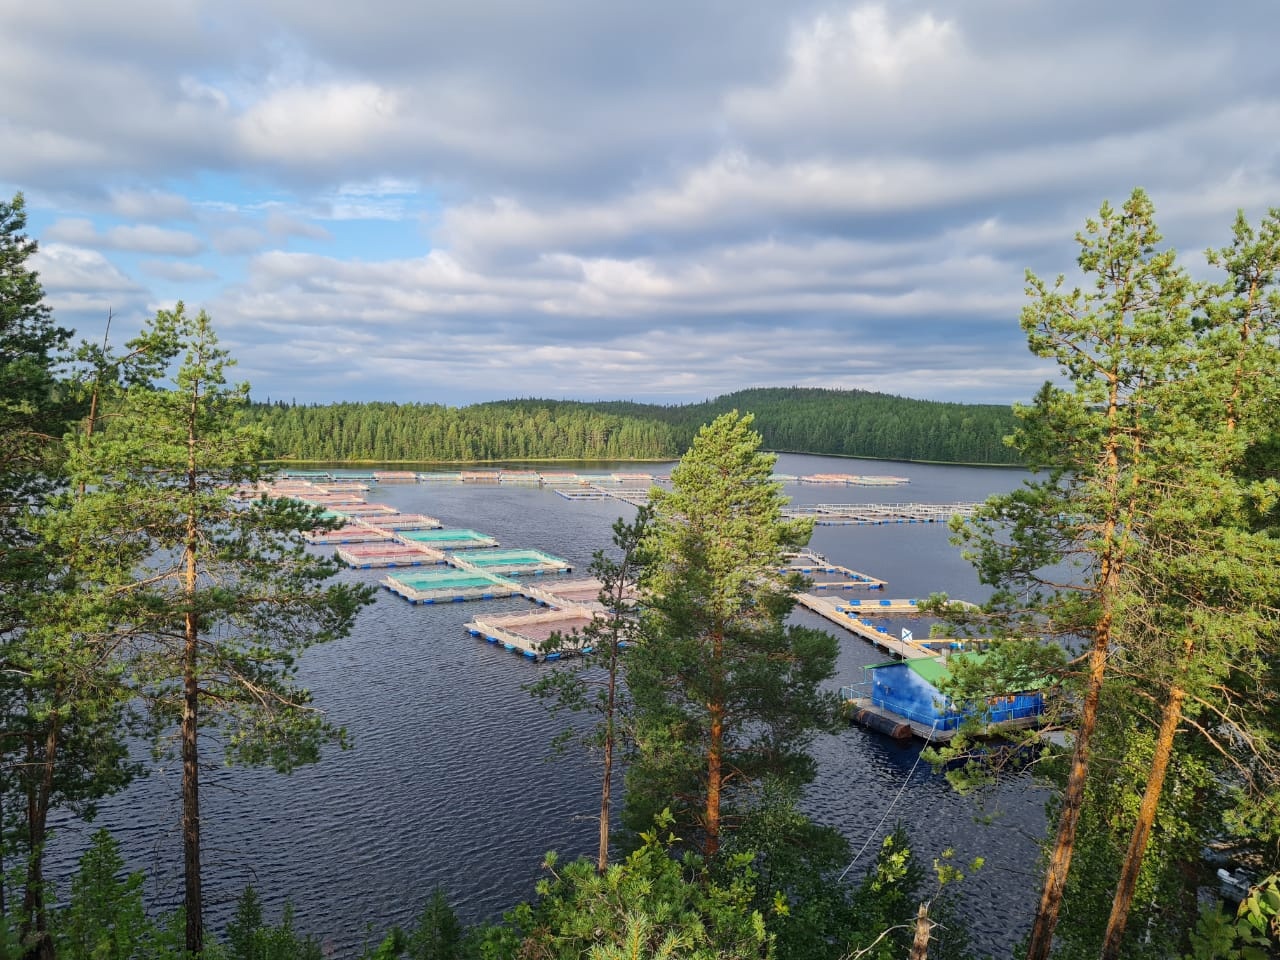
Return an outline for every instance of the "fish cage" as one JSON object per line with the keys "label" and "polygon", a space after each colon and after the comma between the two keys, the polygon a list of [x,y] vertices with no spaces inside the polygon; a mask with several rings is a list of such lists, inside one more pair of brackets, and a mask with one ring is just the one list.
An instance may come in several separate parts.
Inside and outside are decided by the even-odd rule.
{"label": "fish cage", "polygon": [[415,604],[428,604],[508,597],[518,593],[519,585],[512,580],[476,571],[452,569],[448,570],[397,574],[387,577],[381,584],[390,591]]}

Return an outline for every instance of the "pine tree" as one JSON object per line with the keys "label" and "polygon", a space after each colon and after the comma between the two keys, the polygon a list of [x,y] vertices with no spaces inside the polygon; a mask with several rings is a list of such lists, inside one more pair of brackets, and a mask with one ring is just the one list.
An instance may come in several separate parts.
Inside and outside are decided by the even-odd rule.
{"label": "pine tree", "polygon": [[[62,436],[77,407],[56,376],[70,332],[55,326],[38,277],[28,264],[38,245],[24,234],[26,206],[20,193],[9,203],[0,202],[0,438],[0,616],[0,914],[12,915],[31,956],[51,956],[43,866],[48,817],[55,806],[82,811],[129,779],[117,730],[122,702],[112,676],[99,671],[103,652],[89,641],[90,630],[74,621],[75,583],[68,575],[65,552],[42,539],[41,528],[51,495],[61,483]],[[21,876],[21,902],[9,896],[8,883]]]}
{"label": "pine tree", "polygon": [[[1011,442],[1039,478],[1012,493],[992,498],[971,522],[960,526],[960,539],[983,581],[996,589],[985,613],[1009,637],[1040,635],[1070,648],[1082,645],[1073,750],[1058,810],[1057,828],[1028,948],[1028,960],[1047,959],[1061,907],[1083,806],[1101,695],[1124,612],[1124,579],[1137,544],[1146,489],[1158,467],[1150,449],[1158,430],[1156,411],[1160,387],[1176,373],[1192,335],[1193,286],[1171,251],[1161,250],[1151,201],[1139,190],[1118,210],[1106,204],[1078,237],[1080,267],[1093,286],[1068,289],[1062,276],[1052,285],[1028,273],[1029,302],[1021,318],[1033,354],[1058,362],[1065,386],[1045,384],[1031,406],[1018,408],[1019,426]],[[989,674],[1018,675],[1017,659],[1028,658],[1039,667],[1045,658],[1032,644],[1003,644],[989,666]]]}
{"label": "pine tree", "polygon": [[322,745],[342,739],[293,680],[299,654],[310,645],[345,635],[369,593],[360,588],[328,581],[336,565],[307,552],[300,532],[317,526],[318,512],[294,501],[260,498],[244,503],[236,494],[255,479],[266,436],[242,420],[248,386],[227,386],[224,372],[230,362],[204,312],[191,317],[180,302],[173,311],[160,311],[131,348],[176,361],[171,387],[151,383],[127,390],[106,429],[72,440],[69,461],[73,483],[84,483],[87,493],[67,504],[60,523],[64,542],[76,542],[78,573],[124,646],[121,651],[159,735],[177,727],[182,765],[183,845],[187,949],[197,954],[203,947],[201,880],[200,732],[211,725],[226,733],[225,760],[270,765],[281,771],[318,759]]}
{"label": "pine tree", "polygon": [[833,673],[836,645],[829,633],[784,625],[800,580],[785,573],[787,552],[808,542],[809,523],[783,519],[781,485],[771,478],[775,457],[761,453],[750,415],[739,417],[735,410],[704,427],[671,475],[672,489],[652,491],[655,522],[647,544],[648,561],[640,584],[644,621],[642,646],[628,659],[627,680],[635,702],[638,755],[627,773],[627,820],[636,829],[669,803],[680,821],[694,828],[704,855],[715,856],[722,833],[744,806],[749,789],[767,776],[799,784],[811,779],[814,764],[805,751],[812,734],[830,721],[832,701],[818,686]]}
{"label": "pine tree", "polygon": [[596,713],[597,725],[583,736],[586,744],[601,751],[601,795],[597,868],[602,873],[608,868],[613,770],[616,757],[620,757],[626,740],[625,722],[629,704],[623,679],[624,659],[638,639],[638,615],[633,603],[635,583],[645,562],[642,548],[652,514],[648,507],[640,507],[631,524],[620,518],[613,524],[613,541],[621,556],[616,560],[597,550],[589,570],[602,583],[598,598],[604,614],[571,636],[553,635],[547,649],[566,651],[574,656],[564,667],[544,675],[527,688],[536,696],[550,700],[554,707]]}
{"label": "pine tree", "polygon": [[[1149,484],[1142,545],[1126,587],[1139,611],[1122,655],[1126,672],[1143,676],[1160,708],[1154,748],[1103,940],[1102,960],[1114,960],[1122,955],[1125,928],[1180,728],[1187,722],[1216,745],[1228,740],[1233,765],[1241,754],[1262,753],[1274,764],[1273,732],[1257,725],[1270,690],[1256,681],[1265,677],[1280,633],[1280,545],[1260,523],[1256,505],[1275,498],[1244,471],[1248,450],[1276,435],[1273,387],[1280,379],[1280,353],[1276,341],[1280,297],[1273,288],[1280,263],[1280,214],[1274,211],[1257,232],[1239,215],[1232,247],[1210,253],[1210,261],[1228,268],[1229,279],[1209,300],[1186,358],[1185,375],[1166,384],[1160,410],[1163,429],[1156,452],[1164,466]],[[1211,732],[1196,719],[1206,715]]]}

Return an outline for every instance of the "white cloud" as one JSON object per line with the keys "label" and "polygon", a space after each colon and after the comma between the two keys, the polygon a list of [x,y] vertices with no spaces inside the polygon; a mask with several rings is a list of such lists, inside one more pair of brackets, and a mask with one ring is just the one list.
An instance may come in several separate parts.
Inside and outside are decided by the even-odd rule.
{"label": "white cloud", "polygon": [[45,231],[44,238],[47,242],[74,245],[91,246],[98,245],[102,239],[92,221],[85,218],[64,218],[53,223]]}
{"label": "white cloud", "polygon": [[66,243],[46,242],[41,244],[32,264],[39,273],[41,282],[47,293],[59,294],[75,291],[139,291],[140,287],[99,252],[78,247]]}
{"label": "white cloud", "polygon": [[371,82],[328,83],[319,87],[293,86],[272,92],[249,108],[236,122],[237,137],[249,155],[260,160],[299,163],[304,166],[357,156],[368,158],[395,136],[400,121],[400,95]]}
{"label": "white cloud", "polygon": [[178,194],[154,190],[119,189],[111,191],[111,208],[113,213],[126,219],[147,221],[182,220],[192,219],[194,214],[192,204],[188,198]]}
{"label": "white cloud", "polygon": [[112,227],[105,232],[105,244],[114,249],[138,252],[179,256],[191,256],[201,252],[205,245],[200,238],[191,233],[146,225]]}
{"label": "white cloud", "polygon": [[175,282],[203,282],[217,279],[218,275],[214,270],[198,264],[180,261],[146,260],[139,265],[142,270],[149,275]]}
{"label": "white cloud", "polygon": [[333,241],[333,235],[330,231],[319,225],[278,210],[272,210],[267,215],[264,226],[273,237],[279,237],[298,236],[321,241]]}
{"label": "white cloud", "polygon": [[91,220],[80,218],[65,218],[52,224],[46,231],[46,237],[52,241],[96,248],[179,256],[192,256],[204,250],[204,242],[194,234],[147,225],[114,226],[101,233]]}
{"label": "white cloud", "polygon": [[1010,398],[1043,378],[1016,329],[1024,266],[1049,274],[1072,267],[1072,234],[1104,197],[1120,201],[1136,183],[1150,189],[1169,238],[1184,251],[1223,243],[1236,205],[1257,213],[1280,202],[1280,65],[1269,45],[1279,16],[1271,0],[1242,0],[1233,20],[1208,5],[1168,8],[1154,1],[1029,4],[1016,0],[908,4],[799,0],[747,8],[700,0],[654,0],[647,4],[445,5],[376,0],[374,7],[322,6],[297,0],[123,0],[109,7],[54,2],[0,10],[0,184],[28,190],[66,305],[99,304],[105,290],[156,301],[169,283],[207,284],[215,314],[273,381],[391,396],[439,373],[469,371],[497,392],[534,392],[696,396],[759,382],[900,388],[899,371],[929,394]]}
{"label": "white cloud", "polygon": [[214,248],[218,253],[231,256],[251,253],[259,250],[267,243],[267,238],[263,232],[255,227],[246,225],[237,225],[216,230],[212,235],[211,241]]}

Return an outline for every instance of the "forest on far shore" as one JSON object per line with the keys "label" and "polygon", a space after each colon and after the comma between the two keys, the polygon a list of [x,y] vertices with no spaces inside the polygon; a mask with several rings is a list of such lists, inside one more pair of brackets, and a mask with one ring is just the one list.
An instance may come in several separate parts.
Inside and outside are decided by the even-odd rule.
{"label": "forest on far shore", "polygon": [[590,460],[618,459],[653,460],[677,459],[688,447],[700,426],[733,409],[752,413],[766,448],[774,451],[929,462],[1016,465],[1019,457],[1003,440],[1013,432],[1015,420],[1011,407],[934,402],[865,391],[791,387],[742,390],[699,403],[667,406],[620,401],[586,402],[519,398],[460,407],[421,403],[349,402],[307,406],[280,402],[254,405],[254,417],[270,430],[272,458],[285,461],[464,462],[539,459]]}

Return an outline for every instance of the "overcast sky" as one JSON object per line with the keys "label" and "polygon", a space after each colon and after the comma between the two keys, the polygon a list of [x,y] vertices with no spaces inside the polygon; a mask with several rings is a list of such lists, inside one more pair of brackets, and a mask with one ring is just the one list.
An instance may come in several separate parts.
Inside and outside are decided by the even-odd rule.
{"label": "overcast sky", "polygon": [[362,0],[0,0],[0,189],[25,192],[46,295],[61,322],[97,340],[110,309],[120,338],[177,298],[206,309],[259,399],[374,399],[460,403],[516,396],[685,402],[762,384],[860,388],[924,398],[1004,403],[1027,398],[1052,371],[1027,353],[1018,321],[1026,268],[1051,276],[1074,267],[1074,234],[1105,199],[1121,202],[1136,185],[1152,194],[1165,235],[1201,273],[1205,247],[1224,245],[1237,207],[1255,219],[1280,200],[1280,3],[1253,2],[960,0],[840,4],[787,0]]}

